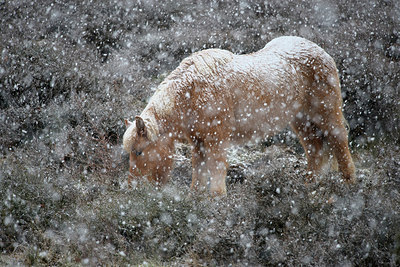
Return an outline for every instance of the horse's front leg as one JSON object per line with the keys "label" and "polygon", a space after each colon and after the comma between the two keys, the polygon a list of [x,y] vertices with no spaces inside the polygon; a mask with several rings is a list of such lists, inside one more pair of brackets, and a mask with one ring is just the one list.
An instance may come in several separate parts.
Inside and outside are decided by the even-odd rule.
{"label": "horse's front leg", "polygon": [[219,145],[213,144],[207,144],[201,143],[193,148],[192,159],[192,183],[191,188],[195,190],[199,190],[203,191],[209,188],[211,195],[226,195],[226,187],[227,161],[226,150]]}
{"label": "horse's front leg", "polygon": [[207,163],[207,167],[209,171],[210,175],[210,193],[213,195],[226,195],[226,184],[227,166],[227,162],[226,151],[224,150],[222,151],[213,151],[211,155],[208,158]]}
{"label": "horse's front leg", "polygon": [[192,152],[192,178],[191,189],[197,191],[205,191],[207,188],[207,183],[208,179],[206,161],[205,149],[203,143],[204,142],[197,142],[194,146]]}

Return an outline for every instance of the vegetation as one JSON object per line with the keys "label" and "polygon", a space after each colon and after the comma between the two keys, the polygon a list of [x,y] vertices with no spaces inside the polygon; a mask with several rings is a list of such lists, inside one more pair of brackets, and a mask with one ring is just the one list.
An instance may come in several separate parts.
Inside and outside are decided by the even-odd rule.
{"label": "vegetation", "polygon": [[[152,2],[52,1],[44,0],[39,4],[28,1],[0,1],[0,265],[123,265],[127,264],[170,265],[393,265],[400,264],[400,94],[399,2],[395,1],[374,2],[342,1],[332,4],[327,1],[177,1]],[[121,138],[124,131],[123,119],[139,113],[158,84],[185,57],[195,51],[211,47],[228,49],[236,53],[248,53],[261,49],[270,39],[283,35],[300,35],[321,45],[336,60],[341,77],[346,116],[351,127],[351,143],[358,172],[358,183],[353,186],[345,186],[335,172],[328,172],[311,184],[305,184],[305,156],[290,130],[260,144],[231,149],[227,198],[209,200],[207,196],[198,196],[190,193],[190,152],[184,145],[178,147],[172,181],[160,190],[145,183],[136,185],[133,189],[127,187],[128,158],[121,149]]]}

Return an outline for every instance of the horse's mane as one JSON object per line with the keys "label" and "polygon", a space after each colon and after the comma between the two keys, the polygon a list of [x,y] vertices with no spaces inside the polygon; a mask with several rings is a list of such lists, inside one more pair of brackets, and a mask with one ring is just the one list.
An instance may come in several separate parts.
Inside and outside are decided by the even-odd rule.
{"label": "horse's mane", "polygon": [[206,77],[210,75],[218,73],[218,70],[226,64],[232,61],[233,55],[231,52],[225,50],[217,49],[209,49],[202,51],[198,52],[185,59],[181,64],[182,66],[186,66],[192,73],[196,75],[200,75]]}
{"label": "horse's mane", "polygon": [[211,82],[213,81],[212,77],[225,74],[226,73],[220,70],[228,63],[232,61],[233,57],[232,53],[228,51],[219,49],[210,49],[206,50],[200,51],[184,59],[176,69],[170,73],[167,77],[158,87],[155,93],[151,99],[157,111],[161,114],[173,110],[175,106],[175,102],[177,94],[181,94],[183,95],[187,93],[187,89],[191,88],[193,84],[200,82]]}
{"label": "horse's mane", "polygon": [[219,71],[223,66],[232,61],[233,55],[231,52],[225,50],[219,49],[206,49],[208,50],[199,51],[184,59],[176,69],[170,73],[170,74],[160,85],[160,89],[165,85],[172,86],[177,85],[180,87],[186,83],[192,82],[194,79],[199,80],[203,80],[208,78],[213,75],[219,74]]}

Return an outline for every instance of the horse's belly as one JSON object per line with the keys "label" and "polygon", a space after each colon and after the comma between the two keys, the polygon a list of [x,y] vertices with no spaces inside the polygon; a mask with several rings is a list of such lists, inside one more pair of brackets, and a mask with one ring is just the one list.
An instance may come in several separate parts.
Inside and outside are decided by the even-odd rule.
{"label": "horse's belly", "polygon": [[232,138],[238,141],[241,140],[245,141],[248,140],[255,140],[263,139],[266,137],[274,135],[278,133],[284,129],[293,119],[295,115],[295,111],[291,108],[281,107],[257,107],[251,110],[241,109],[236,113],[235,118],[235,124],[232,128]]}

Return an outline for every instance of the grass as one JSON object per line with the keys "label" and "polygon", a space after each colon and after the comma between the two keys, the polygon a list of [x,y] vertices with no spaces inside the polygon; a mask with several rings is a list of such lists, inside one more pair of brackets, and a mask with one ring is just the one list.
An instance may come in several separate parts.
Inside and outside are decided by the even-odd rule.
{"label": "grass", "polygon": [[[305,184],[304,155],[291,152],[282,145],[267,147],[262,157],[257,149],[243,149],[249,156],[242,168],[243,180],[228,179],[228,196],[221,199],[211,199],[191,194],[187,185],[189,166],[185,163],[176,167],[186,171],[175,175],[185,176],[173,180],[166,186],[160,189],[141,183],[132,189],[126,188],[124,183],[104,183],[112,174],[104,173],[102,179],[90,179],[96,174],[89,174],[86,179],[79,178],[76,173],[57,173],[57,169],[36,169],[33,161],[22,161],[16,157],[7,157],[1,163],[1,213],[2,223],[0,241],[2,254],[1,261],[5,264],[23,263],[29,265],[124,265],[128,264],[161,265],[234,265],[321,264],[392,265],[399,261],[400,207],[399,199],[398,178],[395,174],[399,160],[397,150],[383,149],[390,154],[389,159],[368,151],[361,151],[358,163],[358,183],[354,186],[345,186],[336,173],[329,172],[323,175],[314,184]],[[121,171],[119,181],[124,181],[125,173]],[[373,166],[368,165],[373,159],[378,163]]]}

